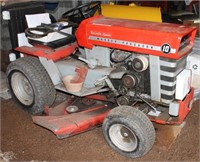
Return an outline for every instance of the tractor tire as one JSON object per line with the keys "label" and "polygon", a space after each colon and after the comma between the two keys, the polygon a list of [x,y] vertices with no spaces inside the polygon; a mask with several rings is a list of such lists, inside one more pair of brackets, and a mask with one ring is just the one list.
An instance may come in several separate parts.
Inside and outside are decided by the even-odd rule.
{"label": "tractor tire", "polygon": [[110,147],[120,154],[124,156],[133,158],[140,157],[146,154],[152,147],[155,141],[155,131],[154,127],[152,123],[146,115],[142,112],[141,111],[130,106],[118,106],[109,112],[103,123],[103,133],[106,141]]}
{"label": "tractor tire", "polygon": [[7,76],[9,88],[14,99],[21,105],[24,110],[31,114],[40,114],[44,111],[44,107],[47,106],[51,106],[53,103],[55,99],[56,95],[56,91],[52,81],[47,72],[43,66],[38,59],[39,58],[31,57],[24,57],[18,59],[14,62],[10,63],[7,69]]}

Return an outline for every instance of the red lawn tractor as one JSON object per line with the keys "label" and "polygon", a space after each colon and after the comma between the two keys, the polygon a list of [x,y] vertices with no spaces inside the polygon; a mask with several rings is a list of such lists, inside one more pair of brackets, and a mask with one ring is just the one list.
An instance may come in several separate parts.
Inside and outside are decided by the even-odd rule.
{"label": "red lawn tractor", "polygon": [[[191,85],[191,70],[185,69],[187,56],[191,49],[192,49],[197,28],[174,24],[149,22],[112,18],[108,18],[101,15],[93,16],[97,11],[100,13],[100,2],[91,2],[73,9],[62,15],[69,20],[64,23],[58,22],[50,24],[41,23],[40,26],[27,28],[25,32],[31,46],[21,46],[14,49],[25,56],[12,62],[7,69],[7,74],[9,86],[14,98],[20,103],[25,110],[33,115],[33,122],[54,132],[58,138],[63,138],[78,134],[102,124],[103,133],[106,141],[117,152],[125,156],[135,158],[145,155],[153,146],[155,139],[155,130],[152,122],[163,124],[181,124],[191,109],[194,91]],[[53,104],[56,97],[56,90],[63,92],[69,95],[66,101],[54,107],[49,107]],[[46,41],[50,36],[54,40]]]}

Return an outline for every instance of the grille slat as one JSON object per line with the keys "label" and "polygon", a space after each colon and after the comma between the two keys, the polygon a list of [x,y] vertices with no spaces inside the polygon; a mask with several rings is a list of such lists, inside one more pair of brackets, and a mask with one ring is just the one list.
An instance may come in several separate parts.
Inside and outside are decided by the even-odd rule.
{"label": "grille slat", "polygon": [[186,64],[186,59],[187,57],[185,56],[178,60],[173,60],[162,58],[160,58],[160,77],[161,101],[168,104],[175,99],[176,80],[177,75],[185,68]]}

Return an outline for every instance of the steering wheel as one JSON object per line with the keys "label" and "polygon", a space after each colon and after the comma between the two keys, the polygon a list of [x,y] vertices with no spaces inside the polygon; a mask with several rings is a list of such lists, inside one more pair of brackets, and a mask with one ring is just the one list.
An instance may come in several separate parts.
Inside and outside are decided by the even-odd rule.
{"label": "steering wheel", "polygon": [[62,18],[67,18],[68,20],[78,24],[83,20],[93,16],[97,10],[98,12],[98,14],[101,15],[101,1],[94,1],[87,3],[80,6],[74,8],[66,12],[62,15]]}

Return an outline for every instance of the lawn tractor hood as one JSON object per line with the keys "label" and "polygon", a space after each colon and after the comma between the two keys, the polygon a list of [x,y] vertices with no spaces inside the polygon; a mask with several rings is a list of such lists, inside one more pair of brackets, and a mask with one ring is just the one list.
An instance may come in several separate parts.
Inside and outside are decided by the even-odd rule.
{"label": "lawn tractor hood", "polygon": [[164,23],[150,22],[134,20],[111,18],[101,16],[97,16],[84,20],[80,25],[77,30],[76,35],[79,45],[90,49],[94,46],[100,46],[119,49],[123,50],[136,52],[153,55],[159,56],[167,58],[178,59],[189,52],[193,45],[195,36],[197,29],[196,27],[192,27],[175,24]]}

